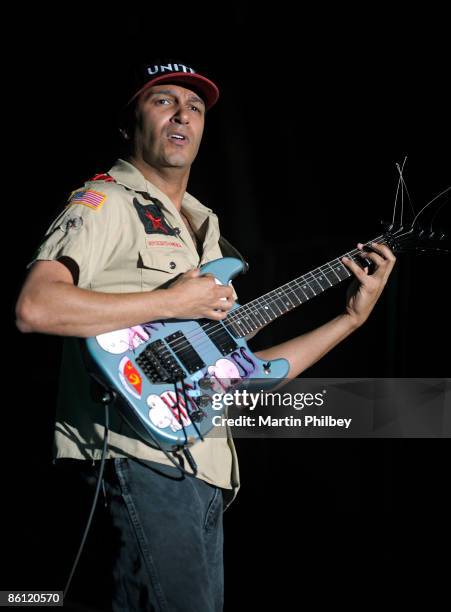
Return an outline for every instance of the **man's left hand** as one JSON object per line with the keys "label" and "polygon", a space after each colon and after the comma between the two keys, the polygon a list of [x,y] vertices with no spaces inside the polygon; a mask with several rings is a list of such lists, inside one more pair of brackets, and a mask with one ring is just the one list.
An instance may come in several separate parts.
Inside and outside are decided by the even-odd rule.
{"label": "man's left hand", "polygon": [[365,322],[375,305],[381,294],[396,261],[396,258],[390,248],[379,243],[371,243],[370,247],[375,250],[366,251],[360,242],[357,246],[361,252],[362,256],[372,261],[375,267],[373,274],[368,274],[368,267],[363,269],[355,262],[346,257],[342,259],[343,264],[354,274],[355,278],[348,289],[347,296],[346,312],[351,318],[355,325],[359,326]]}

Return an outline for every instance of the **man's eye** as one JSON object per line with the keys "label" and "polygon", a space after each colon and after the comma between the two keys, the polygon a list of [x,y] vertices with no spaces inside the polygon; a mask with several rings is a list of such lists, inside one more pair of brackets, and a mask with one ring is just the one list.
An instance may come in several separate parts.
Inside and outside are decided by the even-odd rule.
{"label": "man's eye", "polygon": [[196,106],[192,105],[194,106],[191,106],[191,109],[196,110],[194,111],[200,112],[200,109]]}
{"label": "man's eye", "polygon": [[169,100],[167,99],[159,99],[155,102],[157,102],[157,104],[165,102],[168,102],[169,104]]}

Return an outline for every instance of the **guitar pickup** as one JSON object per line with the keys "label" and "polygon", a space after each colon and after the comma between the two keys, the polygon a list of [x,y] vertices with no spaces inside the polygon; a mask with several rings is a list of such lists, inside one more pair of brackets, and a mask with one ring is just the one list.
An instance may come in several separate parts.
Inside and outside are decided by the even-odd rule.
{"label": "guitar pickup", "polygon": [[170,348],[175,354],[189,373],[192,374],[205,367],[205,364],[197,352],[183,333],[179,331],[166,337],[165,340]]}
{"label": "guitar pickup", "polygon": [[203,329],[210,339],[211,341],[224,356],[228,355],[238,348],[236,342],[224,326],[216,321],[208,321],[207,323],[202,325]]}

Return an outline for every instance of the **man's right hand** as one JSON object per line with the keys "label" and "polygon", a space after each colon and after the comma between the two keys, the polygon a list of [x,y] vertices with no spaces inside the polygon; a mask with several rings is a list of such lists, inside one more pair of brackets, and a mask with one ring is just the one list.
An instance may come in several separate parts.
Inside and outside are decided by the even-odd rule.
{"label": "man's right hand", "polygon": [[190,319],[208,318],[214,320],[221,320],[225,318],[234,304],[233,291],[230,286],[217,284],[212,274],[202,275],[197,267],[183,274],[166,290],[168,305],[169,318]]}

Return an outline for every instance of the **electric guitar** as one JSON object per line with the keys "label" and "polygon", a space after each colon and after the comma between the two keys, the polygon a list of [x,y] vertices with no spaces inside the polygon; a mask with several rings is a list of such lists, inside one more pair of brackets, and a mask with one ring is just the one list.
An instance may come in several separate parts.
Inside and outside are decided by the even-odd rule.
{"label": "electric guitar", "polygon": [[[218,399],[230,389],[257,382],[260,388],[268,389],[276,386],[279,380],[286,377],[290,366],[285,359],[263,361],[253,354],[245,340],[248,335],[352,276],[339,257],[241,306],[237,302],[224,320],[216,321],[207,319],[154,321],[103,334],[84,340],[90,373],[105,387],[111,389],[120,400],[118,406],[123,417],[148,444],[169,451],[184,449],[203,439],[213,427],[212,419],[223,411],[224,407]],[[435,245],[445,237],[424,232],[414,224],[407,230],[390,227],[387,232],[371,241],[387,244],[396,253],[409,249],[418,252],[447,252]],[[246,263],[230,256],[209,262],[201,267],[201,274],[212,274],[220,284],[226,285],[245,269]],[[363,260],[359,250],[355,249],[345,255],[363,266],[371,265],[371,260]]]}

